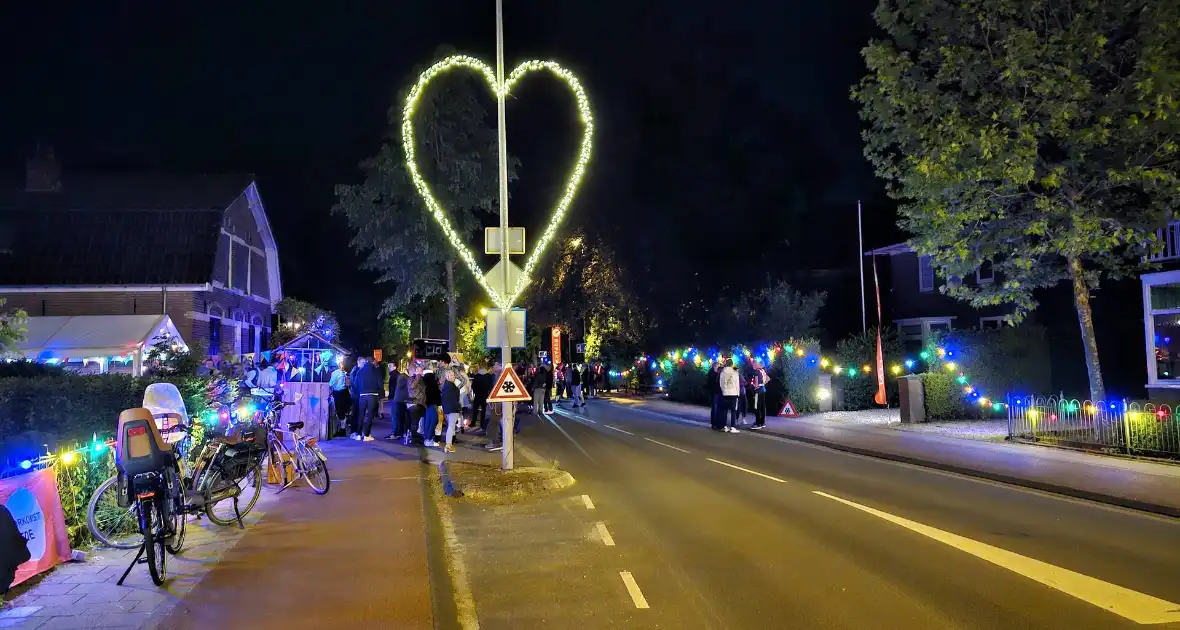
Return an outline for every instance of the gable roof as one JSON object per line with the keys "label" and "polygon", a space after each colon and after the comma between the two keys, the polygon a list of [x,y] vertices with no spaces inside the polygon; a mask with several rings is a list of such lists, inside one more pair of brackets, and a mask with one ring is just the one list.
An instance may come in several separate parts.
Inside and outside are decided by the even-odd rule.
{"label": "gable roof", "polygon": [[252,184],[252,176],[181,177],[149,176],[67,176],[60,192],[27,192],[15,185],[0,188],[0,286],[178,285],[210,283],[224,211]]}
{"label": "gable roof", "polygon": [[29,317],[26,326],[28,332],[24,341],[19,342],[14,349],[15,353],[33,359],[105,357],[116,355],[125,355],[138,349],[155,338],[168,334],[171,338],[180,339],[179,334],[168,315],[147,315],[61,316]]}

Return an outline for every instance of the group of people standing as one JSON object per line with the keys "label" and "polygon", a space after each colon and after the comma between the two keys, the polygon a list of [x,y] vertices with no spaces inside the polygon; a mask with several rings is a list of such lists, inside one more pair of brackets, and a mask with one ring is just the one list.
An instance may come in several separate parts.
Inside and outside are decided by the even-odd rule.
{"label": "group of people standing", "polygon": [[743,376],[735,366],[732,357],[714,363],[708,377],[708,385],[712,401],[711,424],[714,431],[736,433],[741,431],[737,428],[751,409],[755,417],[751,429],[761,429],[765,427],[766,413],[766,393],[770,378],[765,366],[760,359],[756,359],[751,374]]}

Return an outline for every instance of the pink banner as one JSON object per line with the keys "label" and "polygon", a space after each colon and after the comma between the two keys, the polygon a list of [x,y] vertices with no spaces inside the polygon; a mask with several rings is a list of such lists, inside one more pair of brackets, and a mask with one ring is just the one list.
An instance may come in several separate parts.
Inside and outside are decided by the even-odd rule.
{"label": "pink banner", "polygon": [[55,471],[52,467],[0,481],[0,501],[11,513],[21,534],[26,540],[31,559],[17,568],[14,584],[19,584],[71,558],[71,552],[65,519],[57,488]]}

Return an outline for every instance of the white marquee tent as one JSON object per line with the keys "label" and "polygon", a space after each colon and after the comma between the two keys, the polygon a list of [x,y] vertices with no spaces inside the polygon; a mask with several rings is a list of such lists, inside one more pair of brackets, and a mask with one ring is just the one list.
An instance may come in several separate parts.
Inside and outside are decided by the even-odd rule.
{"label": "white marquee tent", "polygon": [[24,341],[17,344],[12,353],[34,361],[67,364],[71,362],[97,362],[105,373],[113,359],[132,366],[132,374],[139,375],[142,371],[143,350],[162,339],[176,340],[181,346],[187,346],[169,317],[162,314],[148,315],[64,316],[29,317],[26,324],[27,332]]}

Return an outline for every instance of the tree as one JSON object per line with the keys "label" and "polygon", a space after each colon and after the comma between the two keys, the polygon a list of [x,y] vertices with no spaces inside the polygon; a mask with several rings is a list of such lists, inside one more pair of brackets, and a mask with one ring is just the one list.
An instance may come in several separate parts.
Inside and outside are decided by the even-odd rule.
{"label": "tree", "polygon": [[[0,312],[0,353],[14,350],[17,344],[24,341],[27,330],[27,313],[20,308],[9,312]],[[0,309],[6,304],[6,299],[0,298]]]}
{"label": "tree", "polygon": [[826,300],[826,294],[822,292],[802,293],[784,281],[778,281],[772,288],[741,294],[735,301],[720,297],[711,313],[710,326],[714,337],[705,343],[711,344],[719,341],[724,344],[753,343],[794,338],[809,338],[819,335],[819,314]]}
{"label": "tree", "polygon": [[[966,3],[943,0],[881,0],[874,17],[889,37],[871,42],[862,52],[870,73],[852,91],[867,125],[865,153],[900,205],[900,225],[914,235],[911,244],[949,280],[943,291],[978,306],[1013,302],[1018,320],[1037,306],[1033,291],[1070,280],[1084,346],[1092,399],[1105,397],[1089,297],[1101,280],[1132,273],[1156,243],[1154,232],[1180,204],[1178,135],[1180,118],[1180,3],[1154,0],[982,0]],[[972,285],[958,281],[989,265],[998,278],[991,284]]]}
{"label": "tree", "polygon": [[276,311],[279,317],[279,325],[271,337],[272,348],[277,348],[306,332],[315,332],[331,342],[339,332],[339,326],[334,313],[320,308],[308,302],[288,297],[281,300],[276,306]]}
{"label": "tree", "polygon": [[528,300],[531,319],[549,325],[559,325],[582,337],[585,343],[587,356],[631,356],[640,349],[648,328],[648,318],[645,310],[639,307],[637,298],[612,249],[601,239],[580,229],[575,231],[560,244],[549,267],[553,272],[539,276]]}
{"label": "tree", "polygon": [[479,365],[489,363],[489,359],[499,360],[499,352],[490,352],[487,347],[486,321],[484,317],[478,313],[472,313],[460,319],[457,329],[456,342],[456,350],[461,353],[465,362],[470,365]]}
{"label": "tree", "polygon": [[[418,75],[417,71],[410,76],[388,110],[388,124],[383,143],[377,155],[360,163],[364,178],[361,184],[336,186],[335,213],[343,214],[355,232],[351,245],[358,252],[367,254],[365,266],[381,273],[380,281],[394,284],[393,294],[384,302],[384,313],[391,313],[414,302],[440,298],[448,300],[452,343],[455,321],[454,267],[458,259],[418,194],[404,162],[401,128],[405,100]],[[476,76],[459,71],[438,76],[422,96],[414,125],[420,171],[445,209],[455,230],[470,243],[482,224],[482,219],[499,212],[498,137],[484,103],[492,97],[489,89]],[[509,159],[509,180],[515,179],[518,160]],[[449,49],[441,48],[439,58],[452,53]]]}
{"label": "tree", "polygon": [[387,361],[396,362],[405,357],[413,342],[411,329],[412,325],[410,320],[405,314],[398,312],[384,318],[381,322],[380,341],[383,354]]}

